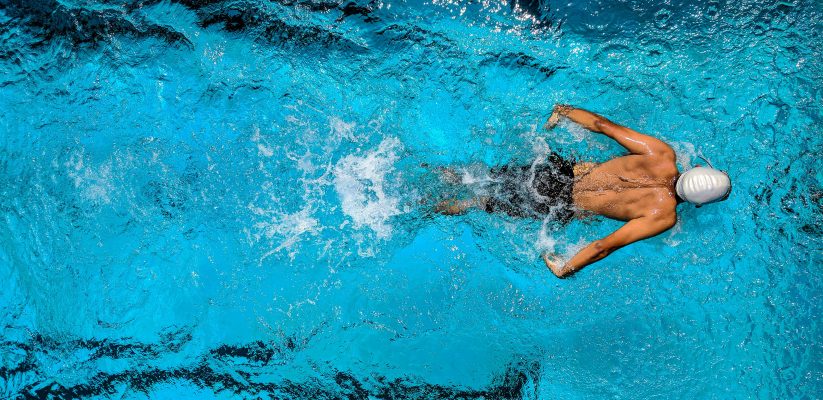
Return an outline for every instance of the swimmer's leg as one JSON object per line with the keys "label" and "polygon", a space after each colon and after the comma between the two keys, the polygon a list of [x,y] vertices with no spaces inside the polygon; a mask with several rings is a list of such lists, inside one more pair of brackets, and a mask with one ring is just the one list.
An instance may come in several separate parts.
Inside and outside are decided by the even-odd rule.
{"label": "swimmer's leg", "polygon": [[462,177],[454,168],[450,167],[438,167],[437,170],[439,172],[439,176],[442,181],[449,184],[454,185],[460,184],[462,181]]}
{"label": "swimmer's leg", "polygon": [[487,197],[479,197],[467,200],[462,200],[450,199],[439,202],[435,207],[435,212],[446,215],[459,215],[464,213],[471,208],[485,209],[488,199]]}
{"label": "swimmer's leg", "polygon": [[444,166],[433,167],[427,163],[421,163],[420,166],[429,170],[429,172],[433,170],[437,172],[439,177],[441,181],[449,184],[456,185],[462,183],[462,179],[461,175],[455,168],[451,167],[442,167]]}

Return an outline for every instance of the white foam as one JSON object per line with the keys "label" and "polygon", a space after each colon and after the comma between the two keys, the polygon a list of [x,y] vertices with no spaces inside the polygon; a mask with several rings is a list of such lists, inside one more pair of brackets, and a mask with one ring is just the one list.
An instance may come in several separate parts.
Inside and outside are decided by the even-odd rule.
{"label": "white foam", "polygon": [[537,136],[535,140],[533,141],[532,146],[532,151],[535,156],[535,160],[545,160],[547,156],[551,153],[551,148],[545,138],[541,136]]}
{"label": "white foam", "polygon": [[278,220],[281,233],[286,233],[286,239],[277,246],[274,250],[277,251],[290,247],[299,240],[299,236],[304,233],[313,231],[319,224],[317,219],[310,217],[311,212],[307,207],[297,213],[284,215],[279,221]]}
{"label": "white foam", "polygon": [[356,122],[346,122],[341,119],[337,117],[331,117],[329,121],[331,132],[334,137],[357,141],[357,136],[356,138],[355,132]]}
{"label": "white foam", "polygon": [[488,183],[494,181],[489,174],[488,168],[483,167],[482,169],[465,167],[459,169],[460,177],[460,183],[464,185],[472,185]]}
{"label": "white foam", "polygon": [[602,135],[590,131],[580,125],[562,117],[557,126],[546,134],[536,136],[542,139],[543,135],[549,138],[551,142],[564,145],[568,144],[585,143],[587,147],[606,151],[609,147],[609,141],[605,139]]}
{"label": "white foam", "polygon": [[682,232],[682,225],[679,219],[674,227],[669,231],[667,237],[663,240],[668,246],[673,247],[678,246],[681,242],[679,234]]}
{"label": "white foam", "polygon": [[341,202],[342,210],[353,222],[355,230],[365,226],[373,230],[379,238],[386,238],[391,236],[390,218],[401,213],[399,206],[400,200],[386,193],[386,175],[394,171],[394,164],[400,157],[396,154],[402,147],[401,142],[396,138],[386,138],[380,144],[378,148],[364,155],[348,155],[337,162],[334,169],[334,185]]}
{"label": "white foam", "polygon": [[[580,125],[569,120],[563,117],[557,126],[560,127],[568,131],[571,135],[571,141],[577,143],[585,141],[588,135],[594,134]],[[564,142],[569,144],[569,141]]]}
{"label": "white foam", "polygon": [[313,174],[317,169],[312,160],[313,155],[307,148],[302,155],[297,155],[296,153],[290,152],[286,153],[287,158],[295,162],[298,169],[303,172],[304,176],[308,174]]}
{"label": "white foam", "polygon": [[546,252],[554,253],[556,251],[557,241],[550,233],[548,229],[549,225],[545,220],[541,226],[535,246],[537,253],[541,253]]}
{"label": "white foam", "polygon": [[96,167],[86,165],[84,152],[81,150],[73,152],[68,160],[64,164],[67,174],[72,180],[76,189],[80,190],[81,198],[96,204],[111,204],[111,186],[112,164],[110,160]]}
{"label": "white foam", "polygon": [[693,144],[686,142],[673,142],[671,146],[675,152],[677,160],[681,167],[685,169],[689,169],[693,167],[692,160],[697,157],[697,152],[695,147]]}
{"label": "white foam", "polygon": [[[292,259],[296,256],[296,251],[294,245],[300,241],[302,235],[306,233],[315,232],[319,225],[319,221],[312,217],[312,212],[311,207],[307,206],[295,213],[285,213],[273,215],[269,221],[259,222],[254,225],[257,232],[254,236],[255,240],[260,240],[262,235],[269,239],[282,240],[277,246],[263,255],[259,261],[260,263],[267,258],[272,255],[283,250],[289,250],[289,255]],[[250,204],[248,207],[252,212],[258,215],[266,215],[272,213],[268,211],[254,206]]]}
{"label": "white foam", "polygon": [[540,254],[547,253],[559,256],[564,262],[569,260],[592,241],[585,237],[579,237],[576,242],[571,242],[569,236],[578,236],[570,233],[567,226],[561,230],[557,230],[557,226],[553,223],[554,219],[550,217],[545,218],[537,235],[537,239],[534,243],[535,254]]}
{"label": "white foam", "polygon": [[261,136],[260,130],[256,125],[253,128],[252,142],[256,143],[258,150],[258,154],[267,157],[272,157],[274,153],[273,149],[268,143],[266,139]]}

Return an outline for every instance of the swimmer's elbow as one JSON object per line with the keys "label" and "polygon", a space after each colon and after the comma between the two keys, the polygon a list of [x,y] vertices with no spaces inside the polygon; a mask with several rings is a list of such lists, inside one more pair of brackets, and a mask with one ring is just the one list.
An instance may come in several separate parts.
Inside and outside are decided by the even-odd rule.
{"label": "swimmer's elbow", "polygon": [[603,240],[597,240],[592,243],[592,246],[598,256],[602,255],[603,256],[598,258],[601,258],[606,256],[614,250],[613,247],[608,244]]}
{"label": "swimmer's elbow", "polygon": [[606,128],[609,121],[601,117],[600,117],[596,119],[595,119],[593,123],[595,130],[599,132],[603,132]]}
{"label": "swimmer's elbow", "polygon": [[670,213],[661,219],[661,233],[665,231],[670,229],[676,225],[677,221],[677,217],[676,213]]}
{"label": "swimmer's elbow", "polygon": [[672,148],[664,143],[660,143],[655,145],[651,147],[649,153],[650,153],[668,161],[674,162],[676,159],[676,154]]}
{"label": "swimmer's elbow", "polygon": [[619,248],[619,246],[615,246],[601,239],[593,242],[592,244],[593,254],[591,262],[595,262],[601,260],[606,257]]}

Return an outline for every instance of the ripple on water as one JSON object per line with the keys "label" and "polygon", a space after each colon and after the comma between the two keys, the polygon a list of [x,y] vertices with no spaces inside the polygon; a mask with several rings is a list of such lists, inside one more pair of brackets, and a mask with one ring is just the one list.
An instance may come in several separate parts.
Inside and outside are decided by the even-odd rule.
{"label": "ripple on water", "polygon": [[[393,2],[83,1],[9,1],[0,5],[0,213],[0,397],[152,397],[399,398],[688,397],[812,397],[819,392],[821,289],[821,119],[819,1],[653,2],[638,1]],[[457,165],[464,183],[482,185],[489,165],[533,162],[552,150],[599,162],[625,150],[566,121],[549,133],[539,128],[556,102],[582,106],[672,143],[682,168],[695,163],[698,149],[731,173],[735,187],[729,200],[697,209],[683,204],[675,230],[621,250],[569,280],[556,280],[540,261],[541,250],[569,254],[621,226],[618,221],[575,221],[565,226],[476,212],[451,219],[435,214],[424,203],[444,191],[435,173],[421,165]]]}

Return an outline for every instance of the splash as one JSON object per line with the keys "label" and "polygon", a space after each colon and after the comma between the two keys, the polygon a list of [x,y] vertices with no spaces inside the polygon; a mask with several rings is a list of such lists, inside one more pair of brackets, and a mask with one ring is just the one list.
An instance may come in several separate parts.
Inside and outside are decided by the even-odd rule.
{"label": "splash", "polygon": [[[257,263],[262,263],[265,259],[283,250],[287,250],[289,256],[293,261],[297,253],[297,244],[305,234],[316,234],[320,225],[318,220],[312,216],[312,212],[311,208],[307,206],[298,212],[290,214],[284,213],[275,214],[269,221],[259,222],[254,225],[257,232],[254,236],[255,241],[259,241],[263,235],[270,240],[274,238],[283,239],[278,245],[264,254]],[[271,212],[249,205],[249,209],[255,214],[260,215],[269,215]]]}
{"label": "splash", "polygon": [[378,238],[387,238],[391,236],[392,228],[388,221],[391,217],[401,214],[399,197],[393,197],[387,193],[386,176],[394,171],[394,164],[400,157],[396,154],[402,147],[401,142],[396,138],[386,138],[380,144],[378,148],[362,156],[352,154],[341,159],[334,168],[334,185],[340,199],[343,212],[353,221],[355,230],[365,226],[374,231]]}
{"label": "splash", "polygon": [[693,166],[692,161],[697,158],[697,151],[694,145],[690,143],[686,142],[673,142],[671,145],[675,152],[677,161],[681,165],[683,169],[688,169]]}
{"label": "splash", "polygon": [[272,157],[274,154],[274,150],[265,138],[262,137],[259,127],[255,126],[253,128],[253,134],[251,139],[257,146],[259,156],[268,157]]}
{"label": "splash", "polygon": [[79,190],[82,198],[90,203],[99,205],[111,203],[111,189],[112,169],[111,160],[97,167],[85,165],[86,158],[83,151],[79,150],[72,153],[68,161],[64,163],[68,177],[71,178],[75,188]]}
{"label": "splash", "polygon": [[329,124],[331,132],[334,137],[355,141],[359,140],[356,134],[355,135],[356,122],[347,122],[337,117],[331,117],[329,120]]}
{"label": "splash", "polygon": [[552,229],[550,229],[551,225],[548,220],[544,220],[539,231],[537,235],[537,239],[534,244],[534,248],[537,253],[541,254],[545,252],[549,252],[552,253],[556,252],[556,247],[558,243],[557,239],[552,235]]}

